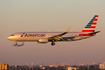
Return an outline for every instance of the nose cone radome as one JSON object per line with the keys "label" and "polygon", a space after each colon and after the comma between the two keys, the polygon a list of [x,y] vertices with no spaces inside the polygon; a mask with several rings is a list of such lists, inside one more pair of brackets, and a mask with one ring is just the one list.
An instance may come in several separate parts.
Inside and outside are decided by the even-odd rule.
{"label": "nose cone radome", "polygon": [[6,38],[9,40],[11,40],[11,36],[10,36]]}

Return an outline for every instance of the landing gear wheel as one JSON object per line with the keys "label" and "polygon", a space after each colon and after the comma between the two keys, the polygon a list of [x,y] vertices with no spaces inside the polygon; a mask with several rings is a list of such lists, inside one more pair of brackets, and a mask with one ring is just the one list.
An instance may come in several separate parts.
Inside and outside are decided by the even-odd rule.
{"label": "landing gear wheel", "polygon": [[52,42],[51,45],[54,46],[55,44],[56,43]]}

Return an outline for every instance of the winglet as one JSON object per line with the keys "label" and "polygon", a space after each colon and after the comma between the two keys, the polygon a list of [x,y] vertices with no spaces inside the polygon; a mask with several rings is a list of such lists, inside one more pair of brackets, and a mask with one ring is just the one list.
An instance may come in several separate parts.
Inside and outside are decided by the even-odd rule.
{"label": "winglet", "polygon": [[24,43],[24,41],[22,44],[23,47]]}
{"label": "winglet", "polygon": [[66,32],[68,33],[70,31],[71,25]]}

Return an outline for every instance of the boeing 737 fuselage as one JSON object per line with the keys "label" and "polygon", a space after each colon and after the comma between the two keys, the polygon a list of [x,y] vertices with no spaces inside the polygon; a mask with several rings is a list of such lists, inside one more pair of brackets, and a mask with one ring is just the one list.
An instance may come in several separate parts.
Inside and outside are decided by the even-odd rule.
{"label": "boeing 737 fuselage", "polygon": [[[95,30],[98,18],[98,15],[95,15],[83,30],[78,31],[74,32],[69,32],[71,27],[70,26],[66,32],[23,32],[15,33],[8,37],[6,38],[14,42],[16,42],[15,47],[17,44],[17,42],[24,42],[35,41],[39,43],[44,43],[51,42],[51,45],[55,45],[55,42],[64,41],[73,41],[80,40],[84,39],[89,38],[96,35],[96,33],[100,32],[101,31],[96,31],[95,33]],[[21,46],[23,46],[22,44]]]}

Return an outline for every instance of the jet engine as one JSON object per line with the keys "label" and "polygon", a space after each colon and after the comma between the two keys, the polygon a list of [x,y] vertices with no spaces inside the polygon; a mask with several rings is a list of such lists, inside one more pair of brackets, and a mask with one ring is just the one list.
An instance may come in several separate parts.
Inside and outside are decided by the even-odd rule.
{"label": "jet engine", "polygon": [[38,44],[39,43],[47,43],[48,41],[48,39],[46,38],[39,38]]}

